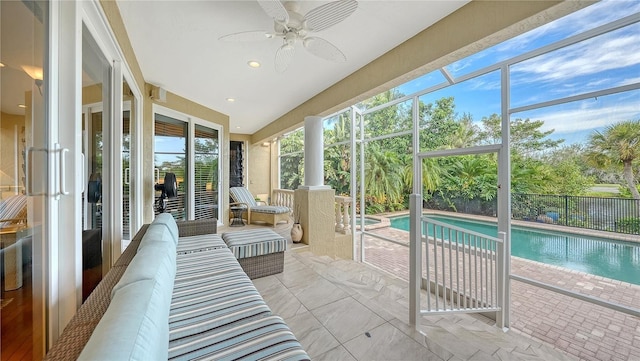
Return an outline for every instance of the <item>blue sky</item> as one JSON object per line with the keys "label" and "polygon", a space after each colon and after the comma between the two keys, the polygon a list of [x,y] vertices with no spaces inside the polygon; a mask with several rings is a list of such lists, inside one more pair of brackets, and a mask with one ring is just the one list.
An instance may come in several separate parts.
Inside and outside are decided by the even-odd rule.
{"label": "blue sky", "polygon": [[[511,107],[513,108],[604,89],[640,82],[640,23],[632,25],[526,61],[512,66],[510,70],[511,84]],[[600,2],[574,13],[449,65],[445,68],[455,77],[460,76],[596,27],[630,15],[640,17],[640,0],[610,0]],[[531,111],[513,114],[511,118],[527,118],[545,121],[545,130],[554,129],[553,138],[563,138],[567,144],[584,142],[593,131],[623,120],[640,119],[640,89]],[[500,75],[496,72],[423,96],[422,101],[429,102],[444,96],[454,96],[457,114],[470,113],[476,122],[494,113],[500,114]],[[444,81],[444,77],[437,71],[398,87],[403,94],[410,94]]]}

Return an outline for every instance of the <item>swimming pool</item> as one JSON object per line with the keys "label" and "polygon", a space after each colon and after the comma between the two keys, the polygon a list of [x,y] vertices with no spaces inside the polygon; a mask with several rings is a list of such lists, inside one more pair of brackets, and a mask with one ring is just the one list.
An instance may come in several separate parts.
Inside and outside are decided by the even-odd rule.
{"label": "swimming pool", "polygon": [[[512,226],[511,255],[548,264],[631,283],[640,285],[640,244],[629,242],[616,241],[567,233]],[[428,217],[435,220],[495,237],[497,236],[497,227],[495,223],[473,221],[459,218],[438,215]],[[403,230],[409,230],[409,216],[391,217],[391,227]]]}
{"label": "swimming pool", "polygon": [[[378,224],[382,222],[378,219],[376,218],[365,217],[365,226],[369,225]],[[356,217],[355,219],[355,223],[358,227],[360,224],[360,217]]]}

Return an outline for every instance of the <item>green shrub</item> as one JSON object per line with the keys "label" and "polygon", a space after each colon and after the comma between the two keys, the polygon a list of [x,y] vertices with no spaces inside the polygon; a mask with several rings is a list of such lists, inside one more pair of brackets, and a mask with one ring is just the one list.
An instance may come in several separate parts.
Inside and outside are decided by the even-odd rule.
{"label": "green shrub", "polygon": [[616,222],[616,232],[635,234],[640,234],[640,218],[628,217],[630,218],[625,218],[621,219]]}

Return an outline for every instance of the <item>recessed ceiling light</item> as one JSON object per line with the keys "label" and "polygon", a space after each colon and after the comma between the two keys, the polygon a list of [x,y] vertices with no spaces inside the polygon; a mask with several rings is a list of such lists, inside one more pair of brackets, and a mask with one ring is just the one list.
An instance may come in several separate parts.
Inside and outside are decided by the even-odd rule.
{"label": "recessed ceiling light", "polygon": [[236,126],[236,129],[240,129],[241,127],[240,126]]}
{"label": "recessed ceiling light", "polygon": [[252,60],[247,63],[251,68],[259,68],[261,65],[258,61]]}
{"label": "recessed ceiling light", "polygon": [[235,102],[235,98],[232,98],[230,97],[225,99],[229,102]]}
{"label": "recessed ceiling light", "polygon": [[26,105],[22,104],[18,104],[18,107],[21,108],[26,108]]}

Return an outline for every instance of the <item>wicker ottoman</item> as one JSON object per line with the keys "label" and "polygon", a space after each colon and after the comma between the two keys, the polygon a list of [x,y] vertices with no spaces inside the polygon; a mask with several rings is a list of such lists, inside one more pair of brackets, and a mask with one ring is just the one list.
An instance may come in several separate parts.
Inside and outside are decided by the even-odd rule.
{"label": "wicker ottoman", "polygon": [[264,229],[247,230],[235,232],[224,232],[221,237],[238,260],[243,269],[250,279],[253,279],[283,272],[284,262],[284,253],[287,243],[286,239],[272,230]]}

